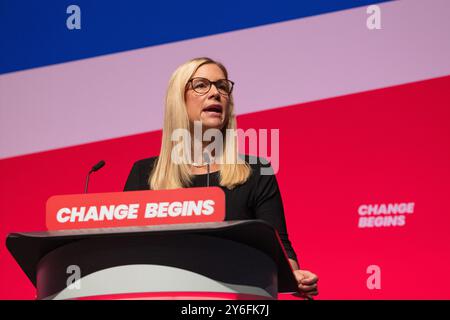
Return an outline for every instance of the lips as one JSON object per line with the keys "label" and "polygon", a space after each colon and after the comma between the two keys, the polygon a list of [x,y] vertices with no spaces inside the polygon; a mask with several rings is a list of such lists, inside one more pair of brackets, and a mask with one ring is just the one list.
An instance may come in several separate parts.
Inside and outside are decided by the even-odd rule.
{"label": "lips", "polygon": [[211,105],[204,108],[203,108],[202,112],[203,111],[211,113],[214,113],[221,114],[223,110],[223,107],[221,105],[215,104],[216,105]]}

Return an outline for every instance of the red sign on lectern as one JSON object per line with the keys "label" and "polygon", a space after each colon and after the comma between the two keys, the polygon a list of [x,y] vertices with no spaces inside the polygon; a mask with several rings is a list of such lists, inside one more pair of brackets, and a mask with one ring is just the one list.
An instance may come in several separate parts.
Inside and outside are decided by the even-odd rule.
{"label": "red sign on lectern", "polygon": [[206,187],[204,188],[188,188],[168,190],[140,191],[88,194],[64,195],[53,196],[48,199],[46,207],[46,225],[48,230],[83,229],[92,228],[124,227],[204,222],[217,222],[224,221],[225,215],[225,196],[223,190],[218,187]]}

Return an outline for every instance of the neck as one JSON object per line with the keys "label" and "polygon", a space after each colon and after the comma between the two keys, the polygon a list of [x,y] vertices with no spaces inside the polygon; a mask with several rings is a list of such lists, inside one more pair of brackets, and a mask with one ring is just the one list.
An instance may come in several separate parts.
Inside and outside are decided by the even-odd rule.
{"label": "neck", "polygon": [[215,150],[209,151],[207,149],[209,142],[205,141],[197,140],[194,137],[194,140],[191,146],[191,153],[192,157],[191,158],[194,163],[201,164],[205,163],[205,160],[204,153],[208,154],[210,159],[210,163],[211,161],[212,163],[215,156]]}

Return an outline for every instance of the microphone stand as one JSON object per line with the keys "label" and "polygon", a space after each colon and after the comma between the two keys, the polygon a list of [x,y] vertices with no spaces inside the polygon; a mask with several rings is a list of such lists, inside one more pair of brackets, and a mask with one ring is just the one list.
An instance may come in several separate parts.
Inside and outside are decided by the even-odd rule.
{"label": "microphone stand", "polygon": [[87,175],[85,183],[84,193],[86,194],[88,190],[88,187],[90,175],[93,171],[91,169]]}
{"label": "microphone stand", "polygon": [[207,187],[209,187],[210,183],[210,165],[208,161],[207,166]]}

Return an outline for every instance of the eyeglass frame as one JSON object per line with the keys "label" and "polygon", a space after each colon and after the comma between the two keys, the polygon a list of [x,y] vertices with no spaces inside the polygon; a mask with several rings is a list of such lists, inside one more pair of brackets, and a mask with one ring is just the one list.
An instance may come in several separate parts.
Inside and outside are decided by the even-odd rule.
{"label": "eyeglass frame", "polygon": [[[189,80],[186,85],[187,87],[190,83],[191,85],[192,90],[193,90],[197,93],[203,95],[205,95],[211,90],[212,86],[213,85],[214,85],[219,93],[220,94],[225,96],[230,96],[233,90],[234,86],[235,83],[232,81],[228,79],[221,79],[214,81],[210,81],[209,79],[202,77],[194,77]],[[209,83],[209,88],[205,93],[201,93],[195,90],[192,84],[192,81],[196,79],[203,79],[208,81]],[[223,80],[225,80],[231,83],[231,88],[229,93],[221,93],[218,88],[216,84],[218,82]]]}

